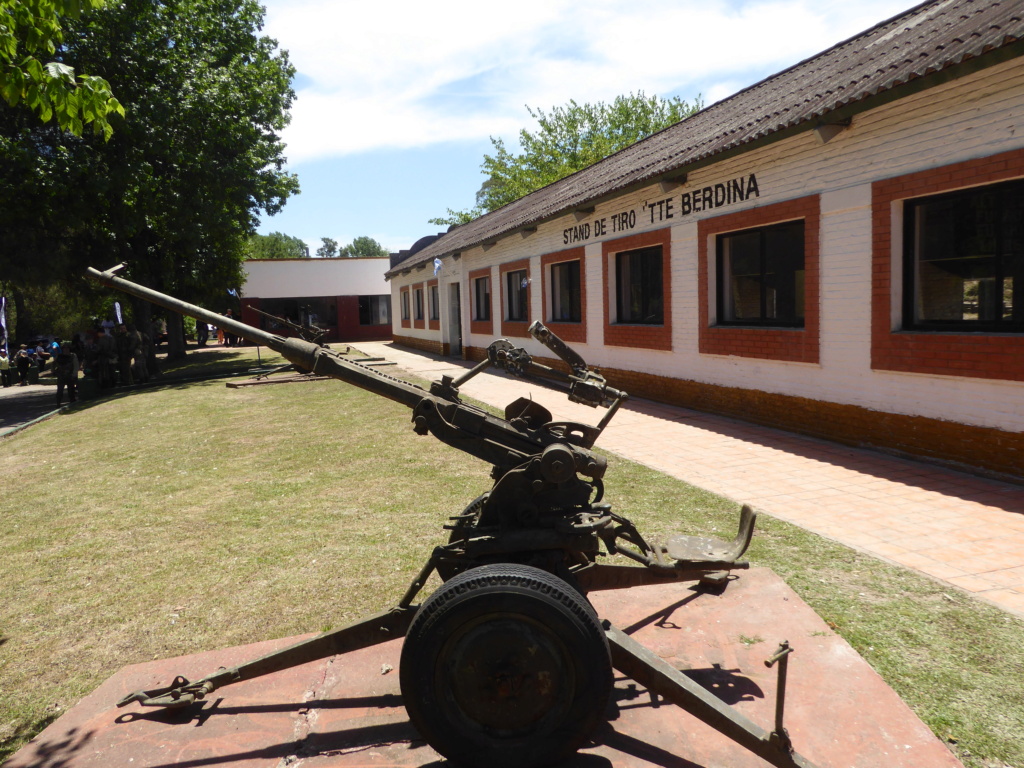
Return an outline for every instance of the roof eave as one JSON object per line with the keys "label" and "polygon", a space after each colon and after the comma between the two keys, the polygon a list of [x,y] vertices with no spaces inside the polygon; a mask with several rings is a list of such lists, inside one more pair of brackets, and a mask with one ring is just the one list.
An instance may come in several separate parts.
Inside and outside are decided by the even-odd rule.
{"label": "roof eave", "polygon": [[[662,166],[656,172],[636,178],[599,195],[584,197],[542,216],[525,219],[508,228],[488,231],[476,240],[461,242],[450,250],[426,254],[423,259],[442,258],[480,246],[489,241],[508,236],[529,227],[537,227],[584,207],[594,206],[659,182],[673,179],[679,176],[798,135],[821,125],[848,120],[857,115],[1024,55],[1024,40],[1012,37],[1003,44],[975,56],[967,56],[944,67],[880,89],[852,97],[836,107],[795,123],[778,125],[738,142],[686,160],[674,165]],[[403,270],[397,269],[385,273],[391,277]],[[498,209],[484,216],[493,216],[504,209]],[[519,200],[527,200],[534,192]],[[594,168],[604,160],[589,167]]]}

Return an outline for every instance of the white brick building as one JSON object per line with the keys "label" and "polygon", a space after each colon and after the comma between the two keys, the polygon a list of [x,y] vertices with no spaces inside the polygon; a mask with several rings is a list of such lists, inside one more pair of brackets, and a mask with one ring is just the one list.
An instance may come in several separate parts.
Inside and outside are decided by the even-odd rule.
{"label": "white brick building", "polygon": [[390,270],[396,342],[478,360],[492,339],[506,336],[542,360],[546,350],[525,333],[530,320],[541,319],[604,372],[611,384],[638,395],[731,415],[852,444],[866,444],[1024,477],[1024,48],[1022,15],[1004,3],[958,0],[925,4],[793,67],[575,175],[448,233]]}

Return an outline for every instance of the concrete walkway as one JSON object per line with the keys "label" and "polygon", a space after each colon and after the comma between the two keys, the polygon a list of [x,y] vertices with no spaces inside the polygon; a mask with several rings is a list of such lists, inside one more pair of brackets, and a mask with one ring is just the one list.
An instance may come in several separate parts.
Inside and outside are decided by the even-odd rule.
{"label": "concrete walkway", "polygon": [[[896,458],[877,452],[852,448],[721,417],[643,400],[631,400],[622,408],[599,439],[597,446],[708,490],[751,505],[771,515],[890,562],[907,566],[963,589],[1011,613],[1024,617],[1024,486],[990,480],[925,463]],[[594,409],[569,403],[565,395],[533,381],[512,378],[501,372],[484,372],[462,387],[462,394],[501,408],[527,393],[559,418],[594,424],[599,417]],[[430,380],[463,373],[470,364],[386,344],[362,342],[352,345],[368,355],[394,361],[398,370]]]}
{"label": "concrete walkway", "polygon": [[[46,383],[0,388],[0,437],[17,431],[40,419],[57,412],[59,408],[55,399],[56,389],[54,383]],[[63,399],[64,403],[68,403],[68,396],[65,392]]]}

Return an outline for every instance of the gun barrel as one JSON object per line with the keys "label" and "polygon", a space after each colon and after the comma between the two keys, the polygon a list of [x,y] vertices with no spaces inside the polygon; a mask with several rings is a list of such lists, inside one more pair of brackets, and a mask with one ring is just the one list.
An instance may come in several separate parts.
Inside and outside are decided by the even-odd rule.
{"label": "gun barrel", "polygon": [[88,274],[100,282],[179,314],[186,315],[223,329],[254,343],[268,347],[299,367],[350,383],[413,408],[425,397],[432,397],[422,388],[343,358],[331,350],[301,339],[278,336],[246,324],[116,276],[110,271],[104,272],[88,267]]}

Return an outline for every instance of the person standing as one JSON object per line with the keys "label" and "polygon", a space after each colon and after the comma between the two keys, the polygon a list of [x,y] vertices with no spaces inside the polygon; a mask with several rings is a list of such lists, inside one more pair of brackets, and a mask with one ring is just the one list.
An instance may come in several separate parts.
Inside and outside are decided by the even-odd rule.
{"label": "person standing", "polygon": [[114,338],[117,357],[117,361],[120,385],[125,386],[131,386],[134,382],[131,368],[132,356],[131,340],[126,325],[122,323],[116,328]]}
{"label": "person standing", "polygon": [[[237,342],[237,337],[232,333],[225,330],[224,334],[226,346],[235,346]],[[232,310],[228,309],[223,315],[230,320],[234,319]]]}
{"label": "person standing", "polygon": [[145,356],[146,352],[143,336],[139,331],[134,324],[128,325],[129,348],[129,352],[132,358],[133,377],[136,383],[145,383],[148,379],[148,375]]}
{"label": "person standing", "polygon": [[27,386],[28,380],[29,369],[31,365],[31,360],[25,345],[22,345],[17,355],[16,361],[16,365],[19,381],[19,386]]}
{"label": "person standing", "polygon": [[117,360],[116,346],[113,338],[100,328],[97,332],[97,376],[100,388],[104,389],[114,386],[113,373],[113,363]]}
{"label": "person standing", "polygon": [[57,405],[61,406],[64,388],[68,388],[69,403],[77,402],[77,384],[79,364],[78,357],[72,352],[69,344],[65,341],[55,359],[55,365],[57,380]]}
{"label": "person standing", "polygon": [[11,362],[8,356],[6,348],[0,347],[0,380],[4,389],[12,385],[12,377]]}

